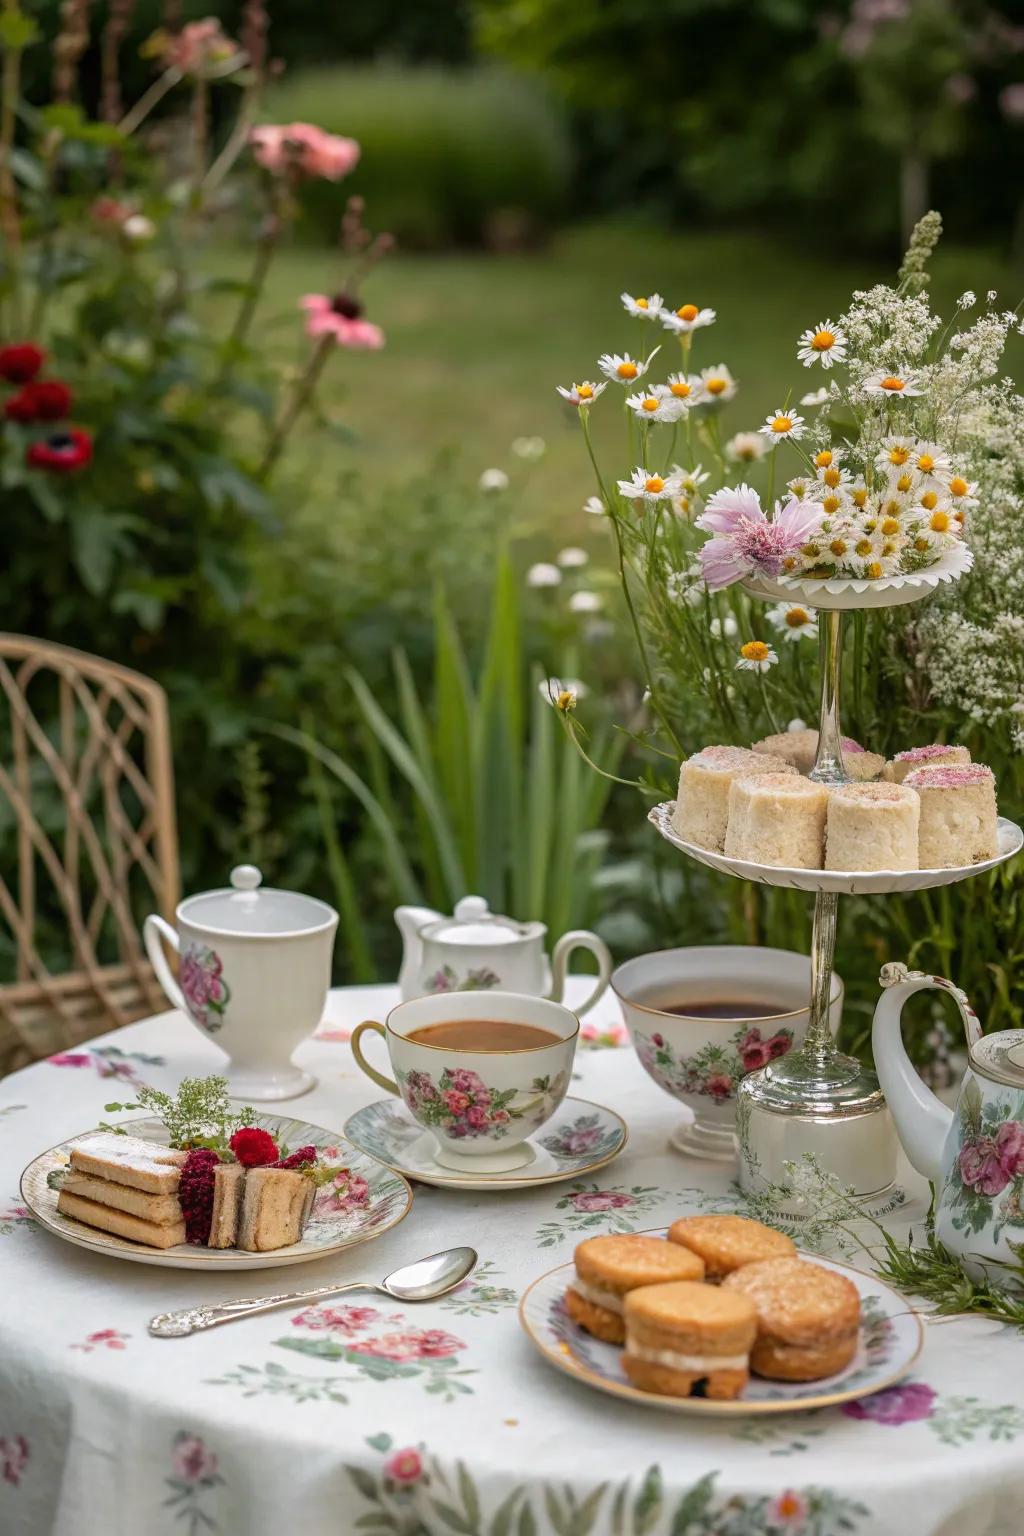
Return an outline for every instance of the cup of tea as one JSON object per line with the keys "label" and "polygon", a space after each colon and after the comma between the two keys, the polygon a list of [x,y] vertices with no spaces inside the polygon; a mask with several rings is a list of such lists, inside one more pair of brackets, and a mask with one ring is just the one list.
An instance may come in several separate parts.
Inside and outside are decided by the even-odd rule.
{"label": "cup of tea", "polygon": [[[556,1112],[568,1088],[579,1031],[578,1017],[565,1006],[535,996],[496,992],[427,996],[401,1003],[390,1012],[384,1024],[366,1020],[354,1030],[351,1043],[357,1064],[378,1086],[401,1097],[413,1119],[436,1139],[435,1159],[446,1166],[477,1173],[504,1172],[532,1161],[533,1150],[524,1143]],[[374,1032],[385,1039],[394,1081],[366,1060],[362,1041]]]}
{"label": "cup of tea", "polygon": [[[620,1002],[633,1045],[646,1072],[661,1088],[688,1107],[694,1117],[674,1131],[669,1143],[675,1150],[703,1158],[732,1159],[736,1154],[735,1127],[736,1088],[743,1076],[774,1061],[802,1043],[808,1027],[811,966],[807,955],[768,947],[716,945],[676,948],[650,953],[623,963],[613,973],[610,986]],[[831,973],[830,1024],[834,1034],[842,1015],[843,983],[835,972]]]}

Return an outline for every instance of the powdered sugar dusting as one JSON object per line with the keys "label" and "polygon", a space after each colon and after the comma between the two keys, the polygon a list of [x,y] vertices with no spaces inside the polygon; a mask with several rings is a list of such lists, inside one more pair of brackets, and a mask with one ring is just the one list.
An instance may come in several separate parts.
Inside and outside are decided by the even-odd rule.
{"label": "powdered sugar dusting", "polygon": [[991,768],[980,764],[952,764],[948,765],[925,767],[913,770],[904,781],[905,785],[918,790],[943,789],[972,786],[995,781]]}
{"label": "powdered sugar dusting", "polygon": [[833,796],[865,803],[907,803],[912,797],[908,793],[905,785],[872,782],[863,784],[845,784],[834,788],[830,792]]}

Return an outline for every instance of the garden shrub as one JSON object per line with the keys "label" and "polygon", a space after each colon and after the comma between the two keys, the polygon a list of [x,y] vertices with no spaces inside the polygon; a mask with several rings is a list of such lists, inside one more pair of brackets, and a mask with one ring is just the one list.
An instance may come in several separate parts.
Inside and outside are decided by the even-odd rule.
{"label": "garden shrub", "polygon": [[[406,247],[438,248],[454,244],[480,244],[496,248],[516,247],[535,239],[566,212],[570,168],[568,142],[563,121],[545,93],[525,80],[495,69],[404,68],[393,65],[361,68],[325,67],[290,74],[267,94],[266,112],[274,120],[307,120],[359,140],[364,153],[349,185],[368,200],[378,225],[392,231]],[[329,197],[311,185],[303,190],[303,203],[310,226],[331,239],[336,232],[336,211]]]}

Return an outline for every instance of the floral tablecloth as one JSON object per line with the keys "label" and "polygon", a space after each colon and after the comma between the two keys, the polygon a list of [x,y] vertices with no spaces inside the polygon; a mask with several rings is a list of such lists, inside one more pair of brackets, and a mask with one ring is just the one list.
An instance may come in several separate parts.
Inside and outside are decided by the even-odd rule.
{"label": "floral tablecloth", "polygon": [[[937,1536],[1017,1536],[1024,1527],[1024,1340],[990,1322],[957,1320],[928,1325],[925,1351],[911,1380],[860,1402],[803,1415],[707,1423],[609,1400],[553,1371],[533,1350],[515,1319],[518,1295],[537,1274],[567,1259],[580,1235],[658,1226],[687,1211],[743,1207],[727,1168],[682,1158],[665,1144],[682,1111],[652,1084],[622,1040],[612,1002],[594,1013],[571,1092],[618,1108],[631,1125],[629,1148],[591,1179],[494,1196],[418,1187],[411,1216],[376,1242],[298,1269],[216,1277],[128,1264],[77,1249],[40,1230],[19,1203],[21,1168],[43,1148],[96,1124],[105,1104],[142,1078],[169,1089],[185,1074],[215,1071],[221,1054],[178,1014],[164,1014],[0,1081],[0,1531],[5,1536],[442,1536]],[[399,1264],[453,1242],[477,1246],[482,1265],[458,1293],[420,1308],[355,1297],[272,1314],[176,1342],[149,1339],[145,1322],[155,1312],[198,1301],[382,1274]],[[394,988],[333,992],[326,1022],[296,1058],[319,1075],[319,1087],[286,1109],[338,1131],[354,1109],[379,1096],[354,1065],[346,1038],[353,1024],[389,1006]],[[923,1191],[907,1176],[896,1221],[920,1218]]]}

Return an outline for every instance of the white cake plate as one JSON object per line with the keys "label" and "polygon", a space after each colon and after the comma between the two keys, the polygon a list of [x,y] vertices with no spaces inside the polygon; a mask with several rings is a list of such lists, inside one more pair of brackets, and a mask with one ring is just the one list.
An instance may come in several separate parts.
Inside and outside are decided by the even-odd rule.
{"label": "white cake plate", "polygon": [[851,578],[780,577],[752,576],[743,580],[744,589],[753,596],[786,602],[802,602],[822,610],[843,611],[873,609],[904,605],[926,597],[941,584],[955,581],[973,567],[973,555],[966,545],[958,545],[925,571],[874,580]]}
{"label": "white cake plate", "polygon": [[910,892],[956,883],[995,868],[1019,852],[1024,844],[1024,831],[1010,820],[1000,817],[998,821],[999,853],[995,858],[971,865],[948,868],[905,871],[836,871],[767,865],[728,857],[685,841],[671,824],[676,802],[669,801],[652,808],[647,817],[669,843],[705,866],[741,879],[814,893],[824,892],[855,895]]}

